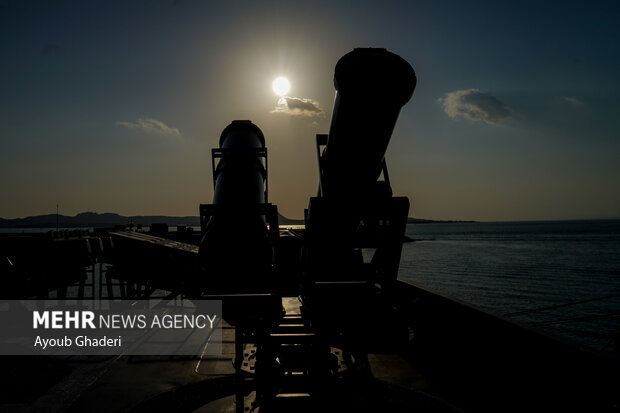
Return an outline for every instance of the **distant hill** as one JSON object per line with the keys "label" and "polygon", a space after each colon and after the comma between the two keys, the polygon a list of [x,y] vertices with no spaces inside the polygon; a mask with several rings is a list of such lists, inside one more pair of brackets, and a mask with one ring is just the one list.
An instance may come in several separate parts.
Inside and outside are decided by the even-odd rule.
{"label": "distant hill", "polygon": [[[200,226],[199,216],[172,217],[174,216],[124,216],[114,213],[104,213],[85,212],[72,216],[58,215],[58,226],[62,228],[73,228],[84,227],[105,228],[132,223],[136,225],[148,226],[154,223],[165,223],[172,227],[182,224],[189,226]],[[57,218],[56,214],[48,214],[23,218],[11,219],[0,218],[0,228],[56,228]],[[477,221],[440,221],[415,218],[410,217],[407,222],[411,224],[436,223],[472,223]],[[279,214],[279,221],[280,225],[304,225],[304,220],[289,219]]]}
{"label": "distant hill", "polygon": [[[72,216],[58,215],[58,226],[62,228],[92,227],[97,228],[105,228],[132,223],[136,225],[148,226],[154,223],[165,223],[171,226],[176,226],[180,224],[184,224],[188,226],[200,226],[200,221],[198,216],[173,217],[171,216],[124,216],[114,213],[104,213],[85,212]],[[55,228],[57,224],[57,214],[49,214],[23,218],[11,219],[0,218],[0,228]],[[282,225],[296,225],[303,224],[303,220],[295,220],[279,215],[279,223]]]}

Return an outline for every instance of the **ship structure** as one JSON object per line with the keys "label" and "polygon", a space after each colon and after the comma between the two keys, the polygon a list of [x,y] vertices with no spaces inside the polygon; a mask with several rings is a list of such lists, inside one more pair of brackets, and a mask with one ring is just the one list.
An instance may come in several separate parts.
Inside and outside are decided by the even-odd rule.
{"label": "ship structure", "polygon": [[[100,367],[88,373],[91,380],[67,397],[51,397],[55,385],[35,384],[43,398],[32,400],[33,406],[68,411],[161,411],[234,412],[325,411],[469,412],[492,411],[618,411],[619,373],[617,358],[604,356],[398,279],[399,263],[410,206],[409,198],[393,195],[385,154],[402,107],[412,98],[417,80],[412,66],[400,56],[380,48],[358,48],[342,57],[336,65],[334,79],[336,95],[329,133],[315,136],[319,178],[317,194],[309,199],[302,228],[280,228],[277,207],[268,200],[268,141],[258,126],[248,120],[235,120],[222,131],[218,148],[212,149],[213,203],[200,205],[200,235],[181,229],[171,236],[155,226],[150,234],[124,228],[2,239],[2,273],[10,284],[4,298],[44,297],[51,291],[62,298],[77,288],[78,299],[144,299],[164,290],[166,299],[215,300],[223,302],[222,354],[181,358],[128,356],[91,361]],[[26,367],[47,363],[60,370],[85,371],[71,359],[3,359],[16,374],[6,380],[5,389],[27,381]],[[32,251],[44,251],[45,260],[31,260]]]}

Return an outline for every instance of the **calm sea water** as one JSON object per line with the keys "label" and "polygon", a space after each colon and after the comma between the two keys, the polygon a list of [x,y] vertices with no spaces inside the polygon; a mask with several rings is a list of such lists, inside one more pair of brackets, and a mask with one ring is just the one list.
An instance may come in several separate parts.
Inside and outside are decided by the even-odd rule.
{"label": "calm sea water", "polygon": [[[409,224],[406,234],[417,241],[404,245],[399,278],[475,305],[496,314],[507,315],[514,320],[535,325],[539,328],[599,350],[613,351],[613,338],[620,326],[620,220],[599,220],[593,221],[473,223],[443,224]],[[559,305],[553,309],[516,314],[512,313]],[[565,306],[560,305],[587,300],[593,301]]]}

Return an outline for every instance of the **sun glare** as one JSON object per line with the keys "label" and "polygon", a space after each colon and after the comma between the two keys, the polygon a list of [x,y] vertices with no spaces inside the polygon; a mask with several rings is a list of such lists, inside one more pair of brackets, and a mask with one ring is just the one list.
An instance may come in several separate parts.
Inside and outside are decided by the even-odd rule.
{"label": "sun glare", "polygon": [[273,81],[272,86],[273,90],[278,96],[282,96],[289,92],[290,86],[289,80],[283,77],[278,77]]}

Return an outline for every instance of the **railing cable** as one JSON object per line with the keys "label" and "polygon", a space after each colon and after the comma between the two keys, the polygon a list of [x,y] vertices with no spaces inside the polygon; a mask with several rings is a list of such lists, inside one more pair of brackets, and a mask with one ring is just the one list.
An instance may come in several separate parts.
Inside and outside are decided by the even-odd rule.
{"label": "railing cable", "polygon": [[572,302],[543,307],[526,310],[519,311],[505,314],[503,315],[509,317],[519,315],[534,313],[555,309],[570,306],[591,302],[604,300],[614,298],[620,297],[620,293],[596,298]]}

